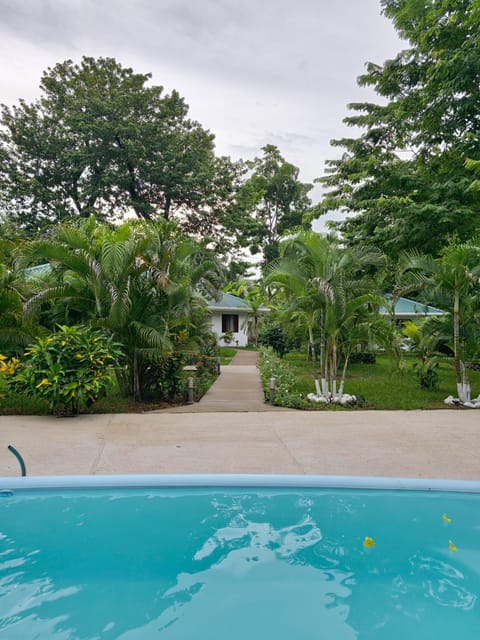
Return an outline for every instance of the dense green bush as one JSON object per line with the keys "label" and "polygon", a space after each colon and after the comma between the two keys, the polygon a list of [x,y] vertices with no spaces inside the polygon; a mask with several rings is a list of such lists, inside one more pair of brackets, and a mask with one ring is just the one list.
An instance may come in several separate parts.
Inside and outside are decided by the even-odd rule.
{"label": "dense green bush", "polygon": [[111,337],[100,331],[81,326],[59,326],[57,332],[44,338],[39,337],[27,350],[15,370],[7,379],[8,387],[18,394],[27,394],[46,400],[51,412],[58,415],[76,415],[82,406],[89,407],[108,390],[113,378],[113,367],[121,356],[120,346],[113,342]]}
{"label": "dense green bush", "polygon": [[179,396],[183,396],[185,392],[185,378],[183,370],[187,360],[186,356],[180,353],[175,353],[151,363],[143,372],[143,396],[145,400],[173,401]]}
{"label": "dense green bush", "polygon": [[421,387],[430,391],[438,390],[439,384],[439,371],[438,373],[439,363],[437,357],[425,358],[413,364],[413,371],[419,382]]}
{"label": "dense green bush", "polygon": [[267,324],[259,333],[259,343],[266,347],[270,347],[282,358],[290,349],[290,345],[289,340],[285,331],[279,324]]}
{"label": "dense green bush", "polygon": [[350,356],[349,360],[351,364],[376,364],[376,354],[371,352],[353,352]]}

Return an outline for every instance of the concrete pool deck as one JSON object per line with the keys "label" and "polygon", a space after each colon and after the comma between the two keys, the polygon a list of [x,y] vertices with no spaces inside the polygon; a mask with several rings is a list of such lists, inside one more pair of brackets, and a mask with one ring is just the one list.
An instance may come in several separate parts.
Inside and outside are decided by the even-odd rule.
{"label": "concrete pool deck", "polygon": [[140,414],[83,415],[76,418],[0,416],[0,476],[19,475],[19,465],[6,446],[12,444],[24,457],[28,475],[216,473],[354,475],[473,480],[480,480],[480,413],[473,410],[403,411],[318,411],[306,412],[280,409],[264,403],[256,362],[259,354],[240,350],[201,401],[192,405]]}
{"label": "concrete pool deck", "polygon": [[386,476],[480,480],[480,414],[472,410],[405,411],[299,412],[278,410],[274,412],[153,413],[137,414],[84,415],[75,418],[56,419],[48,417],[0,416],[0,476],[19,475],[19,464],[6,447],[10,444],[17,448],[25,459],[28,475],[47,475],[141,473],[269,473]]}

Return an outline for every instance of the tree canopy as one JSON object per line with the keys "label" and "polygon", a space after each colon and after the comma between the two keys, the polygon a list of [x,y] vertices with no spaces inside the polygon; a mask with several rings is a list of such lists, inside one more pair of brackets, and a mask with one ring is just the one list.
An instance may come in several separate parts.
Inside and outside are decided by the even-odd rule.
{"label": "tree canopy", "polygon": [[265,265],[278,256],[278,242],[283,233],[302,224],[305,215],[310,208],[312,203],[308,195],[313,185],[299,181],[299,169],[285,160],[276,146],[267,144],[262,149],[264,155],[246,163],[248,175],[238,190],[236,211],[240,212],[240,218],[237,224],[240,236],[240,242],[249,247],[253,254],[263,251]]}
{"label": "tree canopy", "polygon": [[374,243],[394,259],[402,249],[420,248],[436,256],[449,239],[467,240],[480,228],[480,204],[474,174],[466,161],[480,159],[480,141],[478,137],[480,109],[480,5],[477,0],[457,0],[453,2],[406,0],[382,0],[383,13],[392,20],[398,32],[408,42],[408,47],[382,65],[368,63],[365,74],[359,78],[359,85],[372,86],[381,99],[381,104],[363,102],[349,105],[354,114],[345,119],[346,124],[363,128],[359,136],[332,141],[333,145],[345,149],[340,159],[328,161],[328,175],[321,180],[330,189],[323,201],[321,210],[340,209],[356,215],[337,225],[349,244]]}
{"label": "tree canopy", "polygon": [[40,82],[41,98],[30,104],[22,100],[14,107],[2,106],[0,129],[0,203],[10,219],[33,232],[46,224],[94,214],[99,218],[118,215],[130,210],[143,219],[179,217],[183,227],[192,232],[208,233],[222,216],[237,169],[228,159],[215,157],[213,135],[188,116],[188,106],[176,90],[166,95],[162,87],[149,85],[150,74],[139,74],[110,58],[84,57],[79,65],[68,60],[46,70]]}

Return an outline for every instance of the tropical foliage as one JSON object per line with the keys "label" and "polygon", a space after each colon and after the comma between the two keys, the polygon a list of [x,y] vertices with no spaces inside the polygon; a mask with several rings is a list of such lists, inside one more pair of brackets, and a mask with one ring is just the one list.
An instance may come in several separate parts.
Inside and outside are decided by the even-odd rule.
{"label": "tropical foliage", "polygon": [[452,315],[440,324],[438,320],[423,328],[439,334],[439,326],[443,325],[443,334],[445,330],[445,322],[452,325],[449,342],[454,358],[458,399],[462,402],[470,402],[470,387],[467,370],[465,363],[477,357],[480,350],[480,324],[479,320],[480,304],[479,286],[480,282],[480,243],[473,241],[463,243],[454,243],[447,247],[437,259],[414,252],[407,253],[401,258],[401,269],[409,286],[404,288],[427,292],[430,299],[438,301]]}
{"label": "tropical foliage", "polygon": [[124,394],[139,399],[151,388],[149,370],[164,365],[173,354],[199,350],[209,334],[205,305],[200,293],[216,291],[221,280],[221,268],[210,252],[201,245],[183,236],[175,223],[163,220],[157,223],[131,222],[114,229],[91,218],[77,225],[61,225],[51,237],[28,243],[17,263],[23,268],[31,262],[47,261],[51,266],[51,282],[31,296],[26,304],[26,316],[39,319],[44,325],[53,326],[59,322],[71,324],[81,323],[106,329],[123,348],[125,367],[118,371],[119,384]]}
{"label": "tropical foliage", "polygon": [[[98,372],[85,375],[85,384],[68,376],[67,363],[61,360],[61,333],[89,342],[78,353],[93,353],[94,336],[108,341],[112,365],[120,344],[123,361],[114,368],[122,394],[136,399],[173,398],[182,393],[184,364],[197,363],[199,382],[216,373],[205,301],[223,289],[227,269],[234,281],[229,290],[247,299],[253,311],[248,332],[253,343],[266,342],[283,354],[296,338],[306,343],[317,397],[329,402],[342,397],[348,365],[354,353],[369,354],[370,345],[382,346],[396,365],[400,364],[401,335],[394,323],[378,315],[384,289],[426,300],[449,313],[406,328],[419,356],[415,370],[422,388],[440,393],[445,377],[440,352],[452,353],[459,403],[470,403],[469,367],[480,355],[480,264],[479,223],[480,3],[476,0],[436,1],[381,0],[382,9],[405,41],[406,48],[382,65],[369,63],[358,83],[375,89],[380,103],[353,103],[347,125],[360,128],[360,134],[332,142],[343,154],[327,163],[327,174],[321,181],[327,191],[320,206],[313,207],[309,196],[312,185],[300,181],[298,168],[286,161],[277,147],[267,144],[255,160],[235,163],[215,155],[213,135],[188,116],[188,107],[180,95],[149,84],[150,74],[139,74],[109,58],[83,58],[79,65],[66,60],[43,73],[39,101],[2,107],[0,128],[0,332],[1,370],[52,404],[74,411],[103,392],[103,378]],[[288,406],[302,406],[287,365],[267,350],[263,360],[264,378],[277,370],[277,395]],[[323,237],[308,230],[309,220],[334,208],[353,214],[336,225],[341,237]],[[243,281],[246,248],[262,255],[263,282]],[[58,360],[66,373],[62,385],[54,380],[59,371],[48,368]],[[261,305],[270,306],[270,319],[262,326]],[[37,337],[25,361],[14,360]],[[120,225],[127,212],[137,219]],[[219,257],[228,255],[228,268],[220,264]],[[30,361],[36,358],[38,375]]]}
{"label": "tropical foliage", "polygon": [[0,263],[0,352],[5,354],[19,354],[27,344],[29,344],[35,336],[41,329],[32,325],[24,318],[23,309],[24,303],[29,294],[29,286],[15,272],[12,268]]}
{"label": "tropical foliage", "polygon": [[[381,302],[380,298],[372,293],[372,271],[383,265],[383,257],[378,251],[366,249],[346,250],[334,242],[313,232],[300,231],[294,235],[286,237],[280,246],[280,259],[273,263],[266,280],[284,297],[283,317],[307,334],[314,371],[316,395],[331,399],[343,394],[345,376],[350,354],[361,342],[368,343],[372,338],[375,325],[374,312]],[[341,378],[339,388],[336,383],[341,366]]]}
{"label": "tropical foliage", "polygon": [[251,311],[245,319],[241,327],[246,330],[250,342],[256,347],[258,346],[259,334],[265,321],[266,303],[267,295],[261,283],[245,278],[238,278],[235,283],[231,282],[224,288],[224,292],[229,293],[242,298],[248,303]]}
{"label": "tropical foliage", "polygon": [[7,381],[9,388],[20,394],[26,394],[39,397],[46,400],[51,411],[57,414],[76,415],[82,406],[89,407],[104,394],[113,381],[113,369],[122,355],[118,345],[114,343],[113,338],[104,332],[76,326],[59,326],[57,332],[44,338],[37,338],[29,347],[21,361],[16,361],[8,373]]}
{"label": "tropical foliage", "polygon": [[308,404],[306,400],[297,390],[297,381],[295,373],[289,366],[271,347],[261,348],[261,356],[259,362],[259,369],[266,402],[270,400],[270,381],[273,377],[275,381],[275,389],[272,401],[275,406],[279,406],[298,409],[304,409]]}

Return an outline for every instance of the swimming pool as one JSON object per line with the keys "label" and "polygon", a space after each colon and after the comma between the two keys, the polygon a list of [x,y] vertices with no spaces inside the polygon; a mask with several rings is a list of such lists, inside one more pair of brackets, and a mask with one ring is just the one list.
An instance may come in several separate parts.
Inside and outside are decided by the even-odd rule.
{"label": "swimming pool", "polygon": [[261,639],[337,640],[363,639],[477,639],[480,631],[480,483],[276,476],[114,476],[96,477],[1,479],[0,490],[0,638],[24,640],[163,639],[247,640]]}

